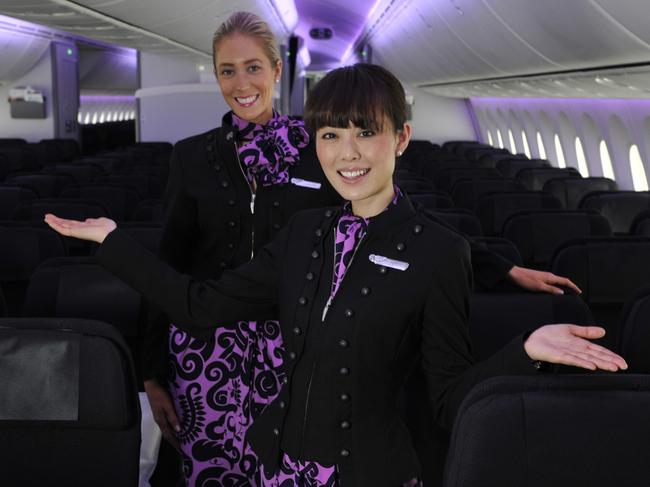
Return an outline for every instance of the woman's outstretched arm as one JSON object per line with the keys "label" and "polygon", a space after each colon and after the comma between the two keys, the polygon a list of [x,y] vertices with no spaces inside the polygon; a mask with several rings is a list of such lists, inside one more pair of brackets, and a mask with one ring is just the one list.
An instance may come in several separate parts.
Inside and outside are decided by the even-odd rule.
{"label": "woman's outstretched arm", "polygon": [[607,349],[588,341],[604,336],[604,329],[597,327],[585,327],[568,324],[544,325],[526,337],[521,335],[485,361],[475,364],[472,357],[468,325],[470,296],[472,285],[472,277],[469,247],[466,241],[459,238],[449,249],[441,249],[445,256],[430,285],[429,296],[424,311],[422,350],[424,369],[437,420],[443,426],[451,428],[457,409],[469,390],[477,383],[492,376],[505,375],[533,374],[538,372],[532,363],[539,361],[580,367],[592,370],[600,369],[614,372],[628,367],[623,358]]}
{"label": "woman's outstretched arm", "polygon": [[55,230],[63,235],[97,242],[101,244],[96,256],[101,264],[167,313],[173,322],[199,338],[208,337],[217,324],[237,321],[243,319],[265,319],[278,316],[277,304],[279,273],[284,256],[289,228],[282,230],[273,241],[261,250],[253,260],[234,270],[224,272],[219,280],[196,281],[191,276],[180,274],[117,228],[115,222],[107,218],[91,219],[82,221],[67,220],[48,214],[45,218],[46,223]]}

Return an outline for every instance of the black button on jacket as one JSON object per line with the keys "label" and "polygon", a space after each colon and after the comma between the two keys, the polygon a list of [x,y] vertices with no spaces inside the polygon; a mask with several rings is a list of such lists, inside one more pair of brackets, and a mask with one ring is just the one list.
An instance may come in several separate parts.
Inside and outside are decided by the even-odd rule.
{"label": "black button on jacket", "polygon": [[[271,243],[263,248],[252,261],[234,270],[225,271],[219,280],[197,281],[168,267],[117,229],[109,235],[96,254],[101,263],[165,310],[176,324],[198,336],[211,337],[216,322],[279,317],[286,349],[295,353],[297,359],[285,362],[283,371],[288,379],[278,398],[263,411],[248,431],[247,439],[269,471],[277,470],[282,450],[297,458],[338,465],[344,485],[360,487],[392,487],[419,476],[420,469],[406,429],[397,412],[396,400],[409,372],[420,354],[436,419],[448,428],[464,395],[474,384],[488,377],[508,373],[534,373],[520,337],[485,362],[472,366],[467,324],[472,278],[468,242],[420,211],[415,210],[406,196],[393,208],[375,217],[326,315],[322,312],[330,290],[334,227],[339,211],[309,210],[298,213]],[[387,272],[380,272],[382,266],[371,261],[371,254],[408,263],[408,269],[401,271],[384,262]],[[370,295],[360,296],[363,285],[373,289]],[[345,309],[354,309],[353,317],[345,317]],[[406,244],[403,252],[395,249],[398,242]],[[340,347],[340,339],[348,341],[349,347]],[[308,303],[300,307],[299,298],[305,297]],[[317,228],[323,229],[323,237],[315,236]],[[312,258],[312,251],[319,250],[319,258]],[[416,225],[422,226],[419,233],[412,232]],[[310,271],[316,279],[304,279]]]}
{"label": "black button on jacket", "polygon": [[[257,186],[253,215],[251,211],[251,191],[239,161],[236,148],[236,130],[229,124],[211,131],[182,140],[175,145],[170,162],[170,174],[165,196],[165,219],[159,254],[160,258],[180,272],[202,279],[219,277],[225,268],[234,268],[250,260],[251,256],[270,241],[298,210],[336,205],[341,199],[325,178],[315,153],[315,144],[312,139],[308,146],[300,150],[300,162],[289,169],[289,176],[321,184],[321,189],[312,189],[290,183],[265,187]],[[145,379],[157,377],[162,385],[166,383],[168,360],[167,327],[170,321],[165,315],[155,314],[145,337],[143,369]]]}

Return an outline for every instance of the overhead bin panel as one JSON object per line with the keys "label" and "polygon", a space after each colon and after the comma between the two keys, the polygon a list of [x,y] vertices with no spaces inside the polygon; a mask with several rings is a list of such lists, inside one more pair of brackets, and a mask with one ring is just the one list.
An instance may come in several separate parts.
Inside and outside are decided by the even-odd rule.
{"label": "overhead bin panel", "polygon": [[10,82],[19,79],[32,70],[32,69],[47,51],[49,47],[49,39],[37,37],[30,35],[22,34],[16,31],[15,24],[11,19],[0,19],[0,82]]}
{"label": "overhead bin panel", "polygon": [[182,2],[171,0],[140,0],[136,2],[124,0],[111,1],[101,0],[81,0],[76,3],[106,15],[137,26],[207,53],[212,51],[211,39],[216,27],[232,13],[239,10],[250,11],[257,13],[269,22],[271,28],[278,37],[284,38],[291,32],[297,23],[297,14],[292,0],[274,3],[267,0],[240,0],[236,2],[220,2],[212,0],[186,0]]}
{"label": "overhead bin panel", "polygon": [[[444,2],[432,2],[431,7],[455,35],[457,43],[462,43],[475,52],[478,57],[493,68],[495,74],[509,75],[518,71],[520,65],[525,65],[532,71],[555,69],[560,67],[540,51],[529,44],[500,17],[495,12],[490,6],[490,2],[481,0],[469,0],[459,1],[455,0]],[[519,1],[514,9],[523,12],[529,8],[521,8],[523,2]],[[511,8],[514,3],[510,0]]]}
{"label": "overhead bin panel", "polygon": [[478,56],[475,51],[460,41],[451,29],[437,14],[426,1],[416,1],[408,8],[404,8],[392,18],[390,22],[385,22],[370,39],[374,55],[378,62],[388,67],[402,79],[411,83],[425,82],[433,78],[438,79],[455,80],[478,76],[486,72],[494,72],[494,68]]}
{"label": "overhead bin panel", "polygon": [[650,6],[646,0],[631,1],[611,0],[593,0],[593,2],[599,6],[605,11],[607,15],[614,19],[640,39],[649,44],[650,44],[650,13],[649,8]]}
{"label": "overhead bin panel", "polygon": [[[650,53],[650,45],[637,36],[616,20],[592,0],[553,0],[516,2],[512,0],[484,0],[504,22],[504,23],[532,47],[554,62],[563,66],[567,69],[578,69],[586,67],[608,66],[647,61]],[[640,15],[648,22],[648,2],[635,2]],[[619,0],[616,4],[616,10],[624,3]]]}

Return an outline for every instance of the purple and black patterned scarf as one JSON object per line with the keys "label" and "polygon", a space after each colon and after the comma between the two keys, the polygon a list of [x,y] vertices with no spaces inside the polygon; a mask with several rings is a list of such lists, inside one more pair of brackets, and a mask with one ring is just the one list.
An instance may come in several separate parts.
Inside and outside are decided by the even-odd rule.
{"label": "purple and black patterned scarf", "polygon": [[297,164],[300,159],[299,150],[308,145],[309,141],[309,135],[305,128],[304,121],[280,115],[274,109],[272,117],[265,126],[244,120],[232,113],[232,124],[238,131],[238,152],[240,160],[243,165],[250,184],[255,179],[257,183],[266,186],[289,183],[289,168]]}
{"label": "purple and black patterned scarf", "polygon": [[[343,207],[343,212],[337,224],[335,238],[334,271],[332,281],[332,285],[331,298],[333,298],[340,286],[346,271],[350,264],[354,255],[356,249],[366,233],[371,220],[352,214],[351,202],[346,202]],[[392,201],[384,211],[388,211],[392,207],[396,205],[403,195],[402,191],[396,186],[394,186],[394,197]]]}

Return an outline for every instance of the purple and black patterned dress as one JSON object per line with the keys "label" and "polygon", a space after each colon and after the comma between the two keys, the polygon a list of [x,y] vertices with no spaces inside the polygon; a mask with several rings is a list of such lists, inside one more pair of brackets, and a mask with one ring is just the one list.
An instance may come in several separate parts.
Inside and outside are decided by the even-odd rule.
{"label": "purple and black patterned dress", "polygon": [[[279,367],[282,363],[283,347],[278,321],[269,320],[264,322],[241,321],[237,323],[220,325],[215,331],[214,340],[207,342],[200,341],[171,325],[169,337],[170,374],[169,387],[181,424],[181,430],[178,436],[183,456],[183,470],[190,487],[222,486],[243,487],[259,485],[257,458],[245,445],[245,434],[252,421],[278,395],[280,384]],[[264,186],[287,183],[289,179],[289,168],[299,162],[299,150],[307,145],[310,140],[302,122],[275,113],[266,125],[253,124],[232,115],[233,123],[238,132],[238,154],[248,180]]]}

